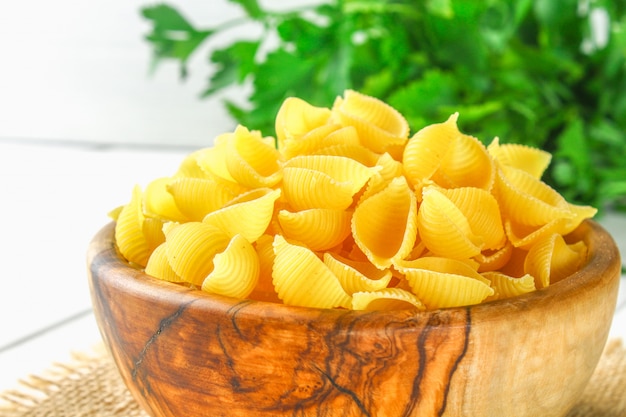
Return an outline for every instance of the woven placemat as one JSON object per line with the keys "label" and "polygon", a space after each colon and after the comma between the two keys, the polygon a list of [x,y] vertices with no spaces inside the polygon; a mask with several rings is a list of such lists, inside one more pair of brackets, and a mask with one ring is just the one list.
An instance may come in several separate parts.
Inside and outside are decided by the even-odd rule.
{"label": "woven placemat", "polygon": [[[136,403],[124,385],[110,357],[102,345],[87,354],[76,354],[73,362],[69,364],[56,364],[42,375],[29,377],[21,382],[17,389],[0,393],[0,417],[150,417]],[[615,339],[608,343],[598,366],[587,388],[576,407],[566,417],[626,417],[626,350],[621,340]]]}

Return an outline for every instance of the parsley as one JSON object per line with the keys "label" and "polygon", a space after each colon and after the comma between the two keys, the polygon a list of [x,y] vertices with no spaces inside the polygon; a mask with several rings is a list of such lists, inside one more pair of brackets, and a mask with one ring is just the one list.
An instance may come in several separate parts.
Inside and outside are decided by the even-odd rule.
{"label": "parsley", "polygon": [[232,43],[211,53],[210,59],[217,69],[211,76],[203,96],[208,96],[226,87],[249,83],[252,87],[245,107],[226,100],[225,106],[240,124],[272,135],[275,112],[286,97],[297,96],[315,105],[330,107],[335,97],[348,88],[383,99],[406,116],[414,132],[426,124],[444,121],[452,112],[460,111],[459,127],[487,143],[497,134],[502,142],[520,143],[543,148],[553,154],[553,161],[544,179],[571,201],[603,208],[626,209],[626,15],[626,3],[607,0],[428,0],[421,2],[405,0],[332,0],[297,9],[284,11],[267,10],[256,0],[229,0],[241,6],[246,17],[211,28],[196,28],[173,7],[164,4],[142,8],[143,15],[153,24],[147,38],[153,49],[156,63],[165,58],[180,61],[182,77],[187,76],[186,60],[207,38],[242,24],[255,23],[264,29],[258,39],[233,39]]}

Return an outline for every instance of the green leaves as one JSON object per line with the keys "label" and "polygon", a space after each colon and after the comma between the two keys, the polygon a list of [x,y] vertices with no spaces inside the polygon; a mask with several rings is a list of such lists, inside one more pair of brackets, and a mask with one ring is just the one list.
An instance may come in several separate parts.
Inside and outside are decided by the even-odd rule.
{"label": "green leaves", "polygon": [[[257,0],[228,0],[242,7],[245,17],[213,28],[198,29],[171,6],[159,5],[143,9],[143,15],[154,25],[147,37],[153,48],[155,60],[174,59],[181,63],[181,73],[185,75],[185,64],[193,52],[210,36],[243,23],[253,23],[263,29],[256,39],[233,39],[229,44],[213,51],[210,58],[215,67],[203,96],[209,96],[226,87],[247,85],[253,87],[243,105],[226,100],[225,105],[237,122],[272,135],[276,110],[287,96],[297,96],[315,105],[328,106],[348,87],[385,100],[407,117],[414,132],[425,125],[442,121],[458,110],[460,128],[487,143],[497,135],[502,142],[515,142],[544,148],[555,155],[545,179],[571,200],[601,207],[609,205],[626,207],[626,167],[622,160],[626,152],[626,3],[601,0],[582,2],[575,0],[427,0],[423,2],[408,0],[329,0],[298,9],[278,11],[263,9]],[[607,21],[607,32],[600,32],[595,22],[599,17]],[[597,33],[606,36],[606,42],[597,43]]]}
{"label": "green leaves", "polygon": [[181,64],[181,77],[187,76],[186,62],[195,49],[209,36],[215,31],[208,30],[197,30],[177,11],[173,8],[169,6],[161,4],[156,6],[148,7],[142,9],[142,13],[145,18],[153,22],[153,31],[146,36],[147,40],[152,43],[155,58],[153,65],[157,64],[159,60],[166,58],[173,58],[179,60]]}

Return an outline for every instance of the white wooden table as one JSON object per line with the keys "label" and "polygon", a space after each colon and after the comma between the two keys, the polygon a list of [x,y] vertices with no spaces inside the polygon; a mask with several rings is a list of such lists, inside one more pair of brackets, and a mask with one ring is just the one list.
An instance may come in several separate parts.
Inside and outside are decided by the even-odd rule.
{"label": "white wooden table", "polygon": [[[88,350],[101,341],[91,310],[85,263],[85,253],[88,242],[98,229],[109,221],[107,211],[128,201],[133,184],[145,185],[152,179],[172,173],[190,149],[151,150],[147,148],[100,147],[56,145],[50,142],[43,143],[0,141],[0,218],[3,222],[0,231],[2,269],[0,289],[0,391],[14,387],[18,379],[45,369],[53,362],[69,361],[71,352]],[[623,277],[618,307],[610,336],[626,338],[626,278]],[[626,254],[626,216],[611,215],[600,220],[616,238],[622,252]]]}

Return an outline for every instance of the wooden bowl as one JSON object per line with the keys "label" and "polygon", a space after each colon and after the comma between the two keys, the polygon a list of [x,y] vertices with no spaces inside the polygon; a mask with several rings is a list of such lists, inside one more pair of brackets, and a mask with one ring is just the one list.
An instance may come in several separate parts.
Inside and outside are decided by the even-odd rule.
{"label": "wooden bowl", "polygon": [[136,400],[153,417],[218,416],[538,416],[563,416],[577,401],[598,362],[608,334],[615,307],[621,266],[618,250],[610,235],[594,221],[586,221],[574,232],[589,245],[589,259],[580,271],[548,288],[515,298],[466,307],[423,312],[408,310],[385,312],[363,312],[304,308],[216,296],[156,280],[128,265],[115,248],[113,223],[106,226],[94,238],[88,250],[91,295],[99,328],[124,380]]}

